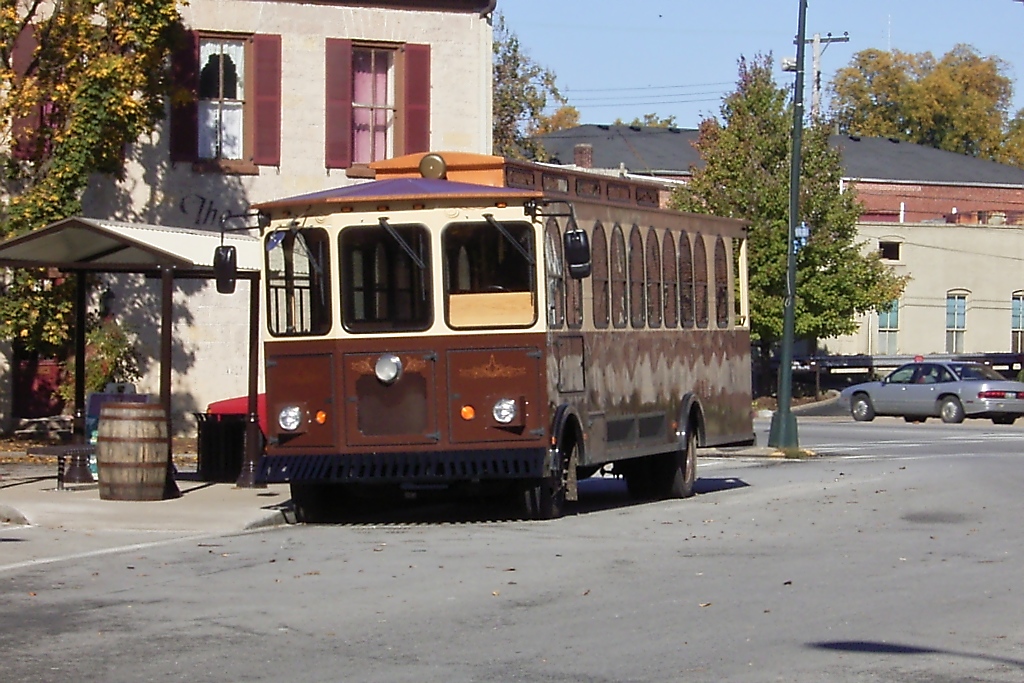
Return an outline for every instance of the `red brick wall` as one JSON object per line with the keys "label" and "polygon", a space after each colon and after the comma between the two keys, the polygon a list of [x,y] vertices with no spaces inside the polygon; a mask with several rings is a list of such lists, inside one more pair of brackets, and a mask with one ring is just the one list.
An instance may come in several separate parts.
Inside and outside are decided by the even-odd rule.
{"label": "red brick wall", "polygon": [[976,223],[999,222],[998,218],[993,222],[992,213],[1005,213],[1005,224],[1024,224],[1024,189],[948,185],[896,184],[860,181],[848,183],[857,190],[859,199],[865,207],[861,220],[899,221],[900,203],[904,203],[904,222],[944,221],[960,223]]}

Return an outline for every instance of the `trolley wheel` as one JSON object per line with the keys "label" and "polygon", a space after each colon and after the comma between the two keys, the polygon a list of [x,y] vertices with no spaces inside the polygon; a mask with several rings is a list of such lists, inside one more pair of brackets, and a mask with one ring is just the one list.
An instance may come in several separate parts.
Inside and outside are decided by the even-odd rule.
{"label": "trolley wheel", "polygon": [[292,502],[295,511],[296,521],[303,523],[321,523],[337,520],[344,512],[347,495],[343,485],[337,484],[301,482],[292,482],[290,486]]}
{"label": "trolley wheel", "polygon": [[558,451],[558,469],[547,476],[537,480],[528,480],[522,484],[518,492],[523,516],[528,519],[555,519],[564,516],[569,463],[573,462],[573,454],[574,446],[568,452]]}
{"label": "trolley wheel", "polygon": [[616,472],[621,472],[625,480],[630,497],[635,500],[644,501],[652,499],[656,496],[656,477],[655,456],[647,456],[616,464]]}
{"label": "trolley wheel", "polygon": [[687,498],[694,495],[694,487],[696,475],[696,438],[694,426],[690,425],[683,440],[676,451],[660,456],[662,467],[665,471],[663,478],[659,483],[662,488],[663,498]]}

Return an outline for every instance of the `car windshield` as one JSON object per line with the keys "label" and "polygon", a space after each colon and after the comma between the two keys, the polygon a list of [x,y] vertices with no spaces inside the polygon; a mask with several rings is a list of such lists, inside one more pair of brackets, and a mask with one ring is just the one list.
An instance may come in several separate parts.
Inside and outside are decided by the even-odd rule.
{"label": "car windshield", "polygon": [[959,365],[951,365],[950,367],[961,380],[1004,380],[1005,378],[989,366],[977,364],[963,364]]}

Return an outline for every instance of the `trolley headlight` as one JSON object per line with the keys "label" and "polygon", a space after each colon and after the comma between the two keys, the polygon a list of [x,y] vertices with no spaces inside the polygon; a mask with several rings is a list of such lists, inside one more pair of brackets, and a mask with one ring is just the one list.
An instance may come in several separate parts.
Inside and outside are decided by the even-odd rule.
{"label": "trolley headlight", "polygon": [[518,408],[515,400],[506,398],[502,398],[495,403],[492,410],[492,417],[499,423],[504,424],[508,424],[514,421],[518,414]]}
{"label": "trolley headlight", "polygon": [[400,358],[394,354],[387,353],[380,356],[375,365],[375,374],[378,380],[384,384],[391,384],[398,380],[402,373],[402,364]]}
{"label": "trolley headlight", "polygon": [[286,431],[294,431],[300,426],[302,417],[302,411],[300,407],[295,405],[290,405],[281,409],[278,416],[278,422],[280,427]]}

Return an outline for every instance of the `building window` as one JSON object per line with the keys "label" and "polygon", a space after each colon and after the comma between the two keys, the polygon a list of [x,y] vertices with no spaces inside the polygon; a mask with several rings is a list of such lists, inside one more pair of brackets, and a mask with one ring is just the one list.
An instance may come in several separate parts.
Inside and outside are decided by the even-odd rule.
{"label": "building window", "polygon": [[964,347],[964,335],[966,328],[966,294],[960,293],[947,293],[946,302],[946,340],[945,349],[946,353],[963,353]]}
{"label": "building window", "polygon": [[392,156],[394,135],[395,105],[394,50],[370,48],[353,48],[353,99],[352,103],[353,119],[353,163],[368,163]]}
{"label": "building window", "polygon": [[429,150],[430,143],[430,46],[414,44],[358,45],[347,39],[327,39],[325,49],[326,98],[325,109],[325,163],[327,168],[348,168],[354,164],[365,164],[385,158]]}
{"label": "building window", "polygon": [[191,32],[185,46],[172,56],[172,74],[176,85],[191,92],[193,97],[171,107],[169,137],[171,162],[191,162],[200,164],[198,170],[218,170],[241,173],[258,173],[257,165],[280,166],[281,84],[281,37],[277,35],[242,36]]}
{"label": "building window", "polygon": [[1012,353],[1024,353],[1024,291],[1018,291],[1013,293],[1011,303],[1012,307],[1011,314]]}
{"label": "building window", "polygon": [[891,241],[879,241],[879,253],[881,258],[886,260],[899,261],[901,244],[899,242]]}
{"label": "building window", "polygon": [[898,300],[894,300],[889,306],[878,311],[878,347],[877,352],[881,355],[896,355],[898,352],[897,337],[899,326],[899,311]]}
{"label": "building window", "polygon": [[245,43],[241,40],[201,38],[200,43],[199,107],[198,154],[200,159],[242,159],[244,151],[245,87]]}

